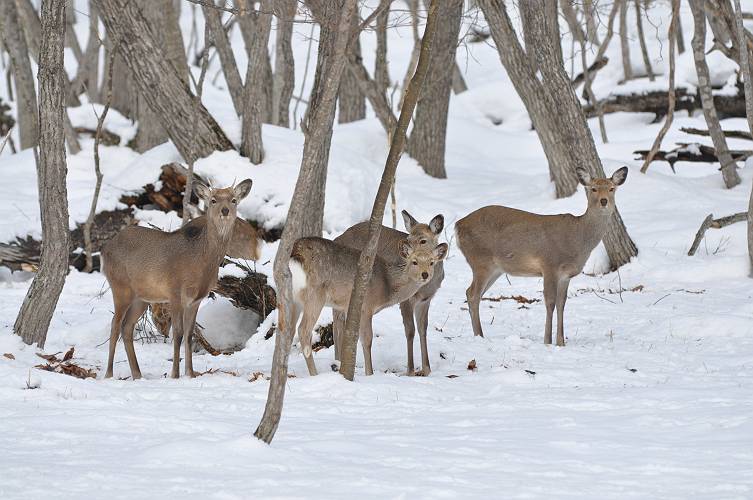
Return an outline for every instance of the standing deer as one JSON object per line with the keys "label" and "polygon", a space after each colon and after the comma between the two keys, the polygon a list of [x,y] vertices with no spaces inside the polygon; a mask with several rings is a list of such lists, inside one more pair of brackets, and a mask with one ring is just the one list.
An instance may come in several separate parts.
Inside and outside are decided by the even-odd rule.
{"label": "standing deer", "polygon": [[[443,264],[440,260],[434,267],[434,274],[430,281],[421,287],[414,295],[400,303],[400,309],[403,321],[407,343],[407,375],[415,375],[413,351],[413,343],[417,323],[420,341],[422,362],[422,374],[427,377],[431,371],[427,342],[428,314],[430,305],[444,278]],[[420,223],[403,209],[402,214],[407,233],[387,227],[382,227],[378,244],[377,255],[393,265],[399,265],[402,258],[399,251],[398,242],[406,240],[416,249],[434,249],[444,226],[444,218],[441,214],[436,216],[427,224]],[[368,222],[362,222],[351,227],[333,241],[361,251],[368,237]],[[336,349],[335,358],[340,361],[337,340],[338,336],[344,329],[346,317],[345,312],[333,311],[333,331]]]}
{"label": "standing deer", "polygon": [[[360,251],[323,238],[310,237],[297,240],[294,244],[289,265],[292,275],[292,285],[295,302],[293,314],[296,324],[302,311],[303,316],[297,331],[310,375],[316,375],[317,371],[312,357],[311,342],[312,330],[324,306],[332,307],[334,311],[345,313],[348,309],[351,292],[358,265]],[[366,375],[373,375],[371,348],[373,334],[372,317],[382,309],[406,300],[432,280],[436,264],[445,258],[448,247],[446,242],[431,248],[418,248],[407,240],[401,240],[395,244],[400,258],[399,264],[390,263],[378,255],[374,260],[372,275],[368,283],[363,305],[359,335],[362,345]],[[342,338],[341,334],[337,340],[340,344],[336,351],[341,352]]]}
{"label": "standing deer", "polygon": [[112,378],[114,354],[118,337],[122,336],[133,379],[140,379],[141,375],[133,345],[133,330],[136,323],[150,303],[169,303],[173,334],[173,349],[172,378],[179,378],[180,346],[185,331],[185,374],[193,378],[191,338],[198,308],[201,302],[216,285],[218,269],[227,251],[236,221],[237,205],[250,191],[252,182],[249,178],[236,186],[222,189],[213,189],[200,182],[194,184],[194,192],[207,206],[206,217],[193,220],[176,231],[170,232],[135,226],[126,227],[102,248],[102,270],[110,285],[115,309],[111,329],[108,362],[105,378]]}
{"label": "standing deer", "polygon": [[576,170],[580,183],[585,186],[588,202],[587,211],[579,217],[569,214],[541,215],[501,206],[488,206],[474,211],[455,224],[458,246],[472,269],[473,280],[466,292],[474,335],[483,336],[479,314],[479,305],[482,296],[503,273],[515,276],[542,276],[544,281],[544,298],[547,312],[544,343],[552,344],[552,318],[555,305],[557,309],[557,346],[565,346],[563,315],[570,279],[581,272],[591,252],[603,237],[615,208],[614,198],[616,187],[624,183],[628,172],[627,167],[621,167],[609,178],[593,179],[583,167]]}

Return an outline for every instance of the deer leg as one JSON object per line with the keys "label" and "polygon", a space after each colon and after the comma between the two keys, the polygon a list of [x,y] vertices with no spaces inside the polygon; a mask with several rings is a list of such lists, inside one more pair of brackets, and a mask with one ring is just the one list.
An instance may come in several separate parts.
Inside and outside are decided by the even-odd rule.
{"label": "deer leg", "polygon": [[299,340],[301,344],[302,351],[305,359],[310,376],[318,375],[312,352],[312,331],[324,305],[324,301],[315,297],[310,296],[305,305],[302,319],[298,331]]}
{"label": "deer leg", "polygon": [[565,346],[564,328],[564,324],[563,320],[564,316],[564,309],[567,298],[567,294],[570,278],[564,278],[559,281],[557,289],[556,307],[557,309],[557,346]]}
{"label": "deer leg", "polygon": [[414,360],[413,343],[415,334],[414,313],[414,303],[412,299],[409,299],[400,303],[400,310],[404,326],[407,345],[407,375],[411,376],[415,374]]}
{"label": "deer leg", "polygon": [[346,318],[346,313],[339,311],[333,309],[332,313],[333,315],[333,343],[335,350],[335,360],[340,361],[341,359],[341,350],[340,339],[344,330]]}
{"label": "deer leg", "polygon": [[200,302],[201,301],[196,301],[196,302],[185,308],[183,312],[183,331],[185,338],[185,366],[184,368],[186,376],[192,378],[195,376],[193,371],[192,362],[192,340],[196,317]]}
{"label": "deer leg", "polygon": [[417,303],[415,307],[415,312],[419,335],[421,348],[422,362],[422,372],[424,376],[428,376],[431,372],[430,362],[428,352],[427,336],[428,322],[428,313],[431,301],[428,298]]}
{"label": "deer leg", "polygon": [[364,362],[365,374],[368,376],[373,375],[373,369],[371,353],[371,349],[373,337],[372,322],[372,315],[362,313],[361,321],[360,336],[364,358]]}
{"label": "deer leg", "polygon": [[552,318],[557,295],[557,278],[550,275],[544,275],[544,296],[546,311],[545,333],[544,344],[552,344]]}
{"label": "deer leg", "polygon": [[113,289],[113,293],[114,313],[111,326],[108,357],[108,361],[105,378],[111,378],[113,375],[114,355],[115,355],[117,341],[120,336],[124,316],[129,307],[129,303]]}
{"label": "deer leg", "polygon": [[183,310],[180,304],[171,302],[170,307],[172,333],[173,337],[173,355],[171,377],[175,379],[179,378],[180,350],[183,334]]}
{"label": "deer leg", "polygon": [[488,266],[472,268],[473,274],[473,280],[470,287],[467,289],[466,293],[473,330],[475,336],[483,337],[483,333],[481,325],[479,308],[482,295],[490,288],[502,273]]}
{"label": "deer leg", "polygon": [[128,360],[132,375],[133,380],[140,379],[142,375],[138,364],[133,343],[133,335],[135,325],[146,309],[149,304],[136,298],[131,304],[127,311],[123,322],[122,333],[123,341]]}

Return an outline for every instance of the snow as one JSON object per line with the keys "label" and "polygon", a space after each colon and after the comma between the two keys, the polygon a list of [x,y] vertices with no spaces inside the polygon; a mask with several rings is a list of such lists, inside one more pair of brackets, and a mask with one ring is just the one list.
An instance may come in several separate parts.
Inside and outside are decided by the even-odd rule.
{"label": "snow", "polygon": [[[263,337],[277,319],[274,312],[251,333],[257,319],[220,298],[203,303],[198,318],[210,340],[226,346],[240,341],[246,348],[230,356],[194,355],[194,369],[208,373],[193,380],[166,378],[172,357],[171,344],[141,341],[135,346],[144,379],[132,382],[121,344],[117,348],[114,380],[102,380],[113,305],[104,276],[71,271],[51,324],[44,353],[64,352],[75,346],[74,362],[98,370],[98,379],[82,380],[33,368],[43,361],[11,331],[32,276],[0,269],[0,493],[2,498],[237,498],[753,498],[753,302],[744,223],[708,231],[696,257],[685,255],[702,220],[711,212],[717,217],[745,210],[753,182],[753,160],[741,168],[742,185],[726,190],[716,165],[677,163],[675,175],[666,163],[654,163],[644,176],[632,151],[649,147],[660,128],[648,114],[613,113],[605,117],[609,144],[601,144],[596,120],[589,121],[607,174],[626,164],[630,173],[616,195],[619,210],[641,254],[617,273],[604,274],[608,261],[603,245],[594,250],[582,274],[572,279],[565,319],[567,347],[543,345],[544,310],[540,278],[501,277],[485,297],[520,295],[537,301],[526,304],[508,300],[482,302],[481,317],[487,337],[474,339],[464,298],[471,271],[454,244],[453,223],[479,206],[501,204],[542,213],[582,213],[586,206],[582,190],[567,199],[556,200],[540,144],[492,46],[471,43],[458,54],[470,91],[452,98],[447,141],[447,180],[431,179],[406,155],[399,165],[396,184],[397,205],[424,223],[439,212],[445,215],[445,239],[450,245],[443,284],[431,307],[428,340],[432,371],[429,377],[405,377],[405,341],[398,308],[387,309],[374,318],[374,376],[364,377],[361,353],[354,384],[331,372],[333,349],[313,353],[321,375],[310,378],[297,343],[292,351],[283,419],[271,447],[251,436],[264,410],[275,340]],[[264,126],[265,162],[257,167],[232,152],[219,152],[196,163],[196,170],[220,186],[251,177],[255,184],[238,211],[272,229],[284,221],[302,152],[302,132]],[[386,138],[377,120],[334,127],[324,219],[326,235],[332,237],[368,215],[387,151]],[[135,131],[134,125],[110,110],[106,126],[122,136],[121,146],[101,147],[104,182],[99,210],[117,208],[119,197],[157,179],[160,165],[181,159],[170,143],[140,155],[122,146]],[[40,232],[34,159],[30,150],[11,156],[6,150],[0,158],[0,241]],[[83,152],[69,158],[68,188],[72,227],[86,218],[93,184],[92,139],[82,139]],[[205,89],[205,102],[232,139],[239,142],[240,128],[220,77]],[[413,41],[407,26],[389,32],[391,76],[402,79]],[[647,30],[650,51],[666,58],[666,3],[656,2],[649,12],[659,28]],[[620,88],[619,42],[615,39],[607,54],[612,60],[595,81],[597,93]],[[663,143],[666,149],[691,140],[679,127],[705,128],[703,117],[680,113]],[[310,25],[296,25],[296,92],[299,96]],[[181,224],[176,215],[139,209],[138,219],[168,229]],[[73,124],[90,127],[97,120],[90,104],[71,110]],[[270,276],[277,243],[264,245],[256,269]],[[362,36],[366,66],[373,67],[374,33]],[[683,5],[685,40],[689,44],[693,18]],[[746,130],[745,119],[726,119],[724,129]],[[749,141],[729,139],[730,149],[750,148]],[[190,8],[184,4],[182,25],[190,31]],[[644,79],[629,83],[637,89],[651,87]],[[221,273],[238,275],[240,267],[228,266]],[[242,67],[242,44],[233,38]],[[313,80],[315,44],[307,87]],[[77,26],[81,35],[87,19],[81,15]],[[633,57],[639,59],[637,40],[632,40]],[[325,310],[319,322],[332,320]]]}

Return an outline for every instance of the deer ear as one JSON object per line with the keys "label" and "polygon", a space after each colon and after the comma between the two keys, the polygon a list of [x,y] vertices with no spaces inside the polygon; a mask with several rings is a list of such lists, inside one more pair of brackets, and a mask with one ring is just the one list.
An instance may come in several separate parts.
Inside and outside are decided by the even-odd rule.
{"label": "deer ear", "polygon": [[211,189],[205,184],[201,181],[197,180],[194,180],[192,186],[193,191],[197,196],[200,200],[208,201],[211,197]]}
{"label": "deer ear", "polygon": [[585,168],[581,167],[576,167],[576,174],[580,183],[585,186],[591,185],[592,178],[589,172]]}
{"label": "deer ear", "polygon": [[624,166],[613,173],[611,178],[612,182],[616,185],[621,185],[625,182],[628,172],[628,167]]}
{"label": "deer ear", "polygon": [[408,240],[401,240],[398,244],[399,252],[400,256],[404,259],[407,259],[413,250],[413,249]]}
{"label": "deer ear", "polygon": [[444,218],[442,214],[439,214],[432,219],[429,224],[430,230],[435,234],[440,234],[443,229],[444,225]]}
{"label": "deer ear", "polygon": [[248,195],[252,186],[253,182],[251,179],[247,179],[238,184],[234,189],[234,193],[236,197],[239,201],[244,198]]}
{"label": "deer ear", "polygon": [[447,243],[441,243],[435,247],[434,252],[433,250],[434,255],[437,260],[443,260],[447,255],[448,250],[448,246]]}
{"label": "deer ear", "polygon": [[416,219],[409,214],[406,210],[403,210],[402,213],[405,229],[409,232],[410,232],[412,227],[418,223]]}

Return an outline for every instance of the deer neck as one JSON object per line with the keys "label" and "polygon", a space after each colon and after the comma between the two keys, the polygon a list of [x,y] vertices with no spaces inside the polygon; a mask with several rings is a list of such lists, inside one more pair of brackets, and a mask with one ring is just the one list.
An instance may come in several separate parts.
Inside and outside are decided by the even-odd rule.
{"label": "deer neck", "polygon": [[401,302],[415,294],[422,285],[411,277],[408,271],[408,267],[404,261],[399,264],[395,264],[386,266],[386,275],[388,288],[390,296],[397,299],[397,302]]}
{"label": "deer neck", "polygon": [[222,222],[214,223],[210,220],[207,220],[206,228],[202,244],[202,248],[205,255],[214,263],[216,261],[218,266],[224,257],[232,235],[233,226],[232,223],[224,224]]}
{"label": "deer neck", "polygon": [[609,222],[613,214],[613,210],[603,210],[597,207],[589,204],[588,208],[584,214],[578,217],[576,222],[577,228],[577,233],[584,245],[588,247],[589,251],[593,249],[602,239],[608,227]]}

